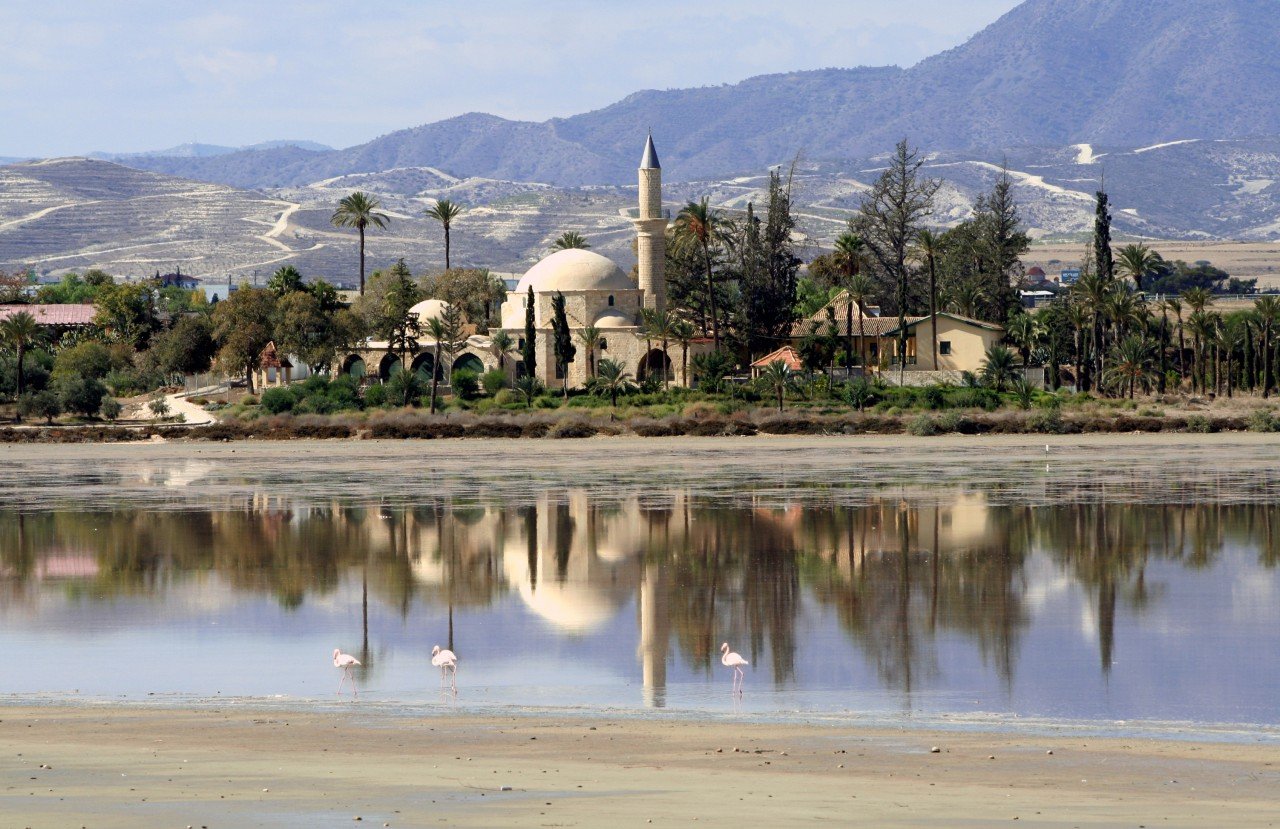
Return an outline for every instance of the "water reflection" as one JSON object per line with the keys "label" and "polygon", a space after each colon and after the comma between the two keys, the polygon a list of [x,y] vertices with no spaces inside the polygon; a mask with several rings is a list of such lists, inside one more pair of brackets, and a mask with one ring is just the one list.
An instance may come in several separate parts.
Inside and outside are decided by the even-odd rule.
{"label": "water reflection", "polygon": [[[1263,504],[1101,504],[1094,500],[1032,507],[999,505],[990,491],[884,489],[857,505],[769,494],[733,507],[684,487],[599,496],[589,488],[555,487],[517,504],[498,495],[402,508],[385,504],[305,503],[263,493],[221,511],[0,512],[0,617],[39,624],[55,596],[71,606],[110,609],[122,599],[142,599],[163,617],[167,598],[185,585],[218,582],[234,597],[268,597],[282,618],[336,598],[346,584],[359,585],[359,681],[379,683],[395,648],[384,613],[408,621],[422,607],[441,612],[447,621],[446,648],[467,655],[504,649],[497,633],[518,601],[513,647],[527,637],[544,644],[552,672],[573,666],[557,647],[636,671],[643,705],[665,706],[670,676],[718,687],[724,679],[717,646],[728,637],[756,667],[750,685],[831,692],[873,684],[909,712],[921,705],[918,695],[981,695],[979,705],[1017,712],[1037,712],[1036,691],[1080,666],[1056,664],[1045,648],[1062,647],[1068,630],[1083,629],[1095,651],[1093,673],[1105,693],[1116,667],[1117,639],[1147,640],[1146,616],[1217,625],[1212,634],[1151,658],[1130,648],[1128,681],[1157,688],[1174,675],[1190,682],[1178,703],[1194,719],[1215,718],[1228,709],[1255,722],[1280,723],[1276,704],[1260,702],[1262,688],[1226,686],[1227,700],[1203,701],[1193,679],[1216,641],[1266,654],[1276,635],[1224,603],[1255,601],[1275,618],[1278,509]],[[849,665],[866,665],[874,682],[863,682]],[[142,615],[128,623],[142,633],[154,618]],[[1019,676],[1028,658],[1036,662],[1030,677]],[[455,616],[472,620],[465,630],[455,626]]]}

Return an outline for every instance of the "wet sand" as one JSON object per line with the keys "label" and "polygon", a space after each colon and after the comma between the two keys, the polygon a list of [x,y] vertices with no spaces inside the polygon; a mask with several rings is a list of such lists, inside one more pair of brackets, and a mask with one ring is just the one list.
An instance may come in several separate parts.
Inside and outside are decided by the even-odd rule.
{"label": "wet sand", "polygon": [[6,785],[0,803],[5,827],[115,827],[530,826],[764,826],[809,824],[977,827],[1009,824],[1062,827],[1258,827],[1279,825],[1280,748],[1263,745],[987,734],[641,719],[439,716],[424,718],[361,714],[357,704],[344,711],[161,710],[145,708],[0,708],[0,767]]}

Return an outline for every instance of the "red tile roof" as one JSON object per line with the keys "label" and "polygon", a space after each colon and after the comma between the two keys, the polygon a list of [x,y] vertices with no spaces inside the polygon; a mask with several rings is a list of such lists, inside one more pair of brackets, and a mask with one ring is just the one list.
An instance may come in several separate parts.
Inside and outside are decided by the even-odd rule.
{"label": "red tile roof", "polygon": [[56,326],[86,326],[92,324],[97,308],[91,304],[20,304],[16,305],[0,305],[0,321],[18,313],[25,312],[31,314],[39,325]]}
{"label": "red tile roof", "polygon": [[803,364],[795,349],[788,345],[783,347],[768,355],[752,363],[752,368],[763,368],[775,362],[784,362],[791,371],[799,371],[803,368]]}

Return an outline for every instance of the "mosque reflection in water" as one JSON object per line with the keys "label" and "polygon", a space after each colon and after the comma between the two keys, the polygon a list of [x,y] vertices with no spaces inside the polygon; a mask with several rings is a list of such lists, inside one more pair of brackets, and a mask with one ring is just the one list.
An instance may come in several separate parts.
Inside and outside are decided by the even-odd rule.
{"label": "mosque reflection in water", "polygon": [[555,635],[588,636],[615,622],[627,607],[635,608],[635,655],[648,704],[662,704],[671,659],[683,659],[694,672],[718,671],[719,644],[732,630],[740,639],[733,644],[780,687],[794,680],[798,629],[809,606],[834,614],[852,647],[863,654],[884,688],[909,694],[937,676],[939,639],[968,641],[981,656],[984,669],[1011,685],[1031,615],[1028,602],[1042,589],[1026,571],[1029,556],[1049,561],[1054,579],[1069,581],[1088,597],[1096,623],[1098,670],[1111,670],[1118,608],[1140,614],[1163,598],[1146,573],[1158,561],[1190,574],[1211,567],[1229,544],[1254,550],[1263,569],[1276,566],[1278,511],[1264,505],[1134,505],[992,506],[992,495],[981,491],[895,491],[848,506],[813,498],[798,503],[709,501],[683,491],[638,490],[631,498],[603,500],[584,489],[557,489],[524,503],[476,500],[403,510],[380,506],[306,505],[261,495],[209,511],[0,513],[0,601],[7,611],[33,605],[50,586],[88,602],[114,597],[159,595],[185,580],[217,578],[238,593],[271,595],[286,611],[336,591],[344,580],[360,578],[365,661],[370,661],[369,604],[380,604],[405,616],[416,603],[448,609],[448,647],[454,647],[453,615],[517,597]]}

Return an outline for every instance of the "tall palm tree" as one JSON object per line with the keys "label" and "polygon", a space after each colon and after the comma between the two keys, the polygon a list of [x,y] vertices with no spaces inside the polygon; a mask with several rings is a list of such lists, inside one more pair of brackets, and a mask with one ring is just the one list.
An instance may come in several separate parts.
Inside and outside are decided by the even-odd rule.
{"label": "tall palm tree", "polygon": [[689,201],[678,215],[675,223],[676,237],[701,248],[703,259],[708,304],[714,347],[718,351],[721,343],[714,282],[711,246],[719,239],[722,221],[717,211],[711,209],[708,197],[703,197],[700,202]]}
{"label": "tall palm tree", "polygon": [[1182,315],[1183,307],[1181,300],[1175,297],[1169,297],[1164,300],[1164,305],[1168,313],[1173,314],[1175,324],[1178,330],[1179,344],[1178,359],[1179,375],[1182,380],[1186,379],[1185,358],[1185,334]]}
{"label": "tall palm tree", "polygon": [[1006,333],[1008,337],[1018,348],[1024,371],[1029,367],[1030,356],[1038,335],[1034,319],[1028,313],[1018,313],[1010,319],[1006,326]]}
{"label": "tall palm tree", "polygon": [[848,327],[847,358],[852,361],[852,327],[851,322],[848,318],[852,313],[852,309],[855,303],[858,307],[859,355],[859,363],[865,368],[866,363],[865,346],[865,323],[867,302],[875,293],[875,284],[866,274],[858,273],[849,280],[846,290],[848,298],[846,311]]}
{"label": "tall palm tree", "polygon": [[365,291],[365,244],[366,230],[369,226],[384,229],[390,220],[386,214],[380,212],[381,205],[377,198],[360,191],[356,191],[340,200],[337,208],[331,217],[331,224],[337,227],[354,227],[359,231],[360,253],[360,276],[359,289],[362,296]]}
{"label": "tall palm tree", "polygon": [[594,326],[589,325],[581,329],[576,333],[578,338],[585,348],[587,357],[588,379],[594,378],[596,370],[596,356],[602,336],[601,330]]}
{"label": "tall palm tree", "polygon": [[672,337],[680,344],[682,351],[682,364],[681,381],[685,387],[691,388],[688,373],[688,359],[689,347],[696,335],[696,330],[691,322],[681,319],[676,321],[672,329]]}
{"label": "tall palm tree", "polygon": [[[860,317],[862,316],[862,303],[869,295],[873,287],[869,279],[863,277],[861,271],[867,255],[865,241],[857,234],[847,231],[835,239],[835,257],[845,279],[845,285],[850,301],[846,303],[846,367],[851,368],[853,357],[853,337],[852,324],[853,302],[858,302]],[[856,281],[861,289],[861,297],[854,297],[853,285]]]}
{"label": "tall palm tree", "polygon": [[1159,254],[1149,248],[1144,244],[1128,244],[1119,251],[1116,262],[1117,270],[1123,275],[1132,279],[1139,293],[1143,292],[1143,281],[1154,273],[1162,260]]}
{"label": "tall palm tree", "polygon": [[621,363],[612,359],[604,358],[599,362],[597,378],[597,388],[610,395],[612,405],[616,408],[618,393],[626,393],[633,388],[632,378]]}
{"label": "tall palm tree", "polygon": [[1090,377],[1101,379],[1103,372],[1103,323],[1107,300],[1114,290],[1114,283],[1105,277],[1094,273],[1087,273],[1081,277],[1073,288],[1090,312],[1092,329],[1092,349],[1091,354],[1093,363]]}
{"label": "tall palm tree", "polygon": [[938,348],[937,325],[938,303],[937,276],[937,259],[942,253],[942,235],[926,228],[918,233],[916,241],[916,255],[926,265],[929,276],[929,304],[932,335],[931,336],[932,364],[935,371],[938,366]]}
{"label": "tall palm tree", "polygon": [[789,366],[782,359],[767,364],[761,371],[759,381],[763,387],[776,395],[778,411],[782,412],[784,408],[784,394],[793,382]]}
{"label": "tall palm tree", "polygon": [[1114,347],[1106,378],[1109,383],[1119,390],[1121,397],[1126,393],[1130,399],[1134,398],[1137,385],[1141,383],[1145,388],[1152,374],[1153,350],[1152,343],[1144,337],[1134,334],[1128,336]]}
{"label": "tall palm tree", "polygon": [[1086,389],[1084,374],[1086,362],[1086,350],[1088,346],[1087,330],[1091,320],[1089,310],[1083,302],[1076,301],[1068,304],[1066,313],[1067,319],[1074,331],[1075,371],[1075,383],[1077,391],[1082,391]]}
{"label": "tall palm tree", "polygon": [[505,358],[512,350],[516,344],[515,340],[505,330],[499,330],[491,337],[491,346],[499,361],[499,369],[505,372]]}
{"label": "tall palm tree", "polygon": [[430,413],[434,414],[436,410],[438,381],[442,371],[441,362],[441,356],[444,345],[450,334],[449,326],[439,315],[428,318],[424,326],[425,333],[434,340],[434,350],[431,392]]}
{"label": "tall palm tree", "polygon": [[1259,299],[1255,308],[1261,331],[1261,345],[1263,353],[1263,397],[1268,398],[1274,383],[1272,337],[1276,325],[1280,318],[1280,300],[1273,296],[1264,296]]}
{"label": "tall palm tree", "polygon": [[1216,338],[1218,316],[1202,309],[1193,311],[1189,318],[1188,323],[1193,335],[1193,365],[1192,370],[1193,392],[1197,388],[1202,394],[1207,392],[1208,372],[1206,351]]}
{"label": "tall palm tree", "polygon": [[444,232],[445,252],[445,271],[451,270],[451,227],[453,222],[463,211],[463,207],[447,199],[440,199],[433,206],[425,211],[426,216],[441,223]]}
{"label": "tall palm tree", "polygon": [[24,377],[24,363],[27,350],[39,335],[40,331],[38,323],[33,315],[25,311],[20,311],[0,322],[0,341],[6,342],[14,348],[16,353],[16,396],[20,397],[25,390]]}
{"label": "tall palm tree", "polygon": [[559,236],[552,244],[552,250],[558,251],[574,249],[589,249],[592,247],[581,234],[575,231],[566,231]]}

